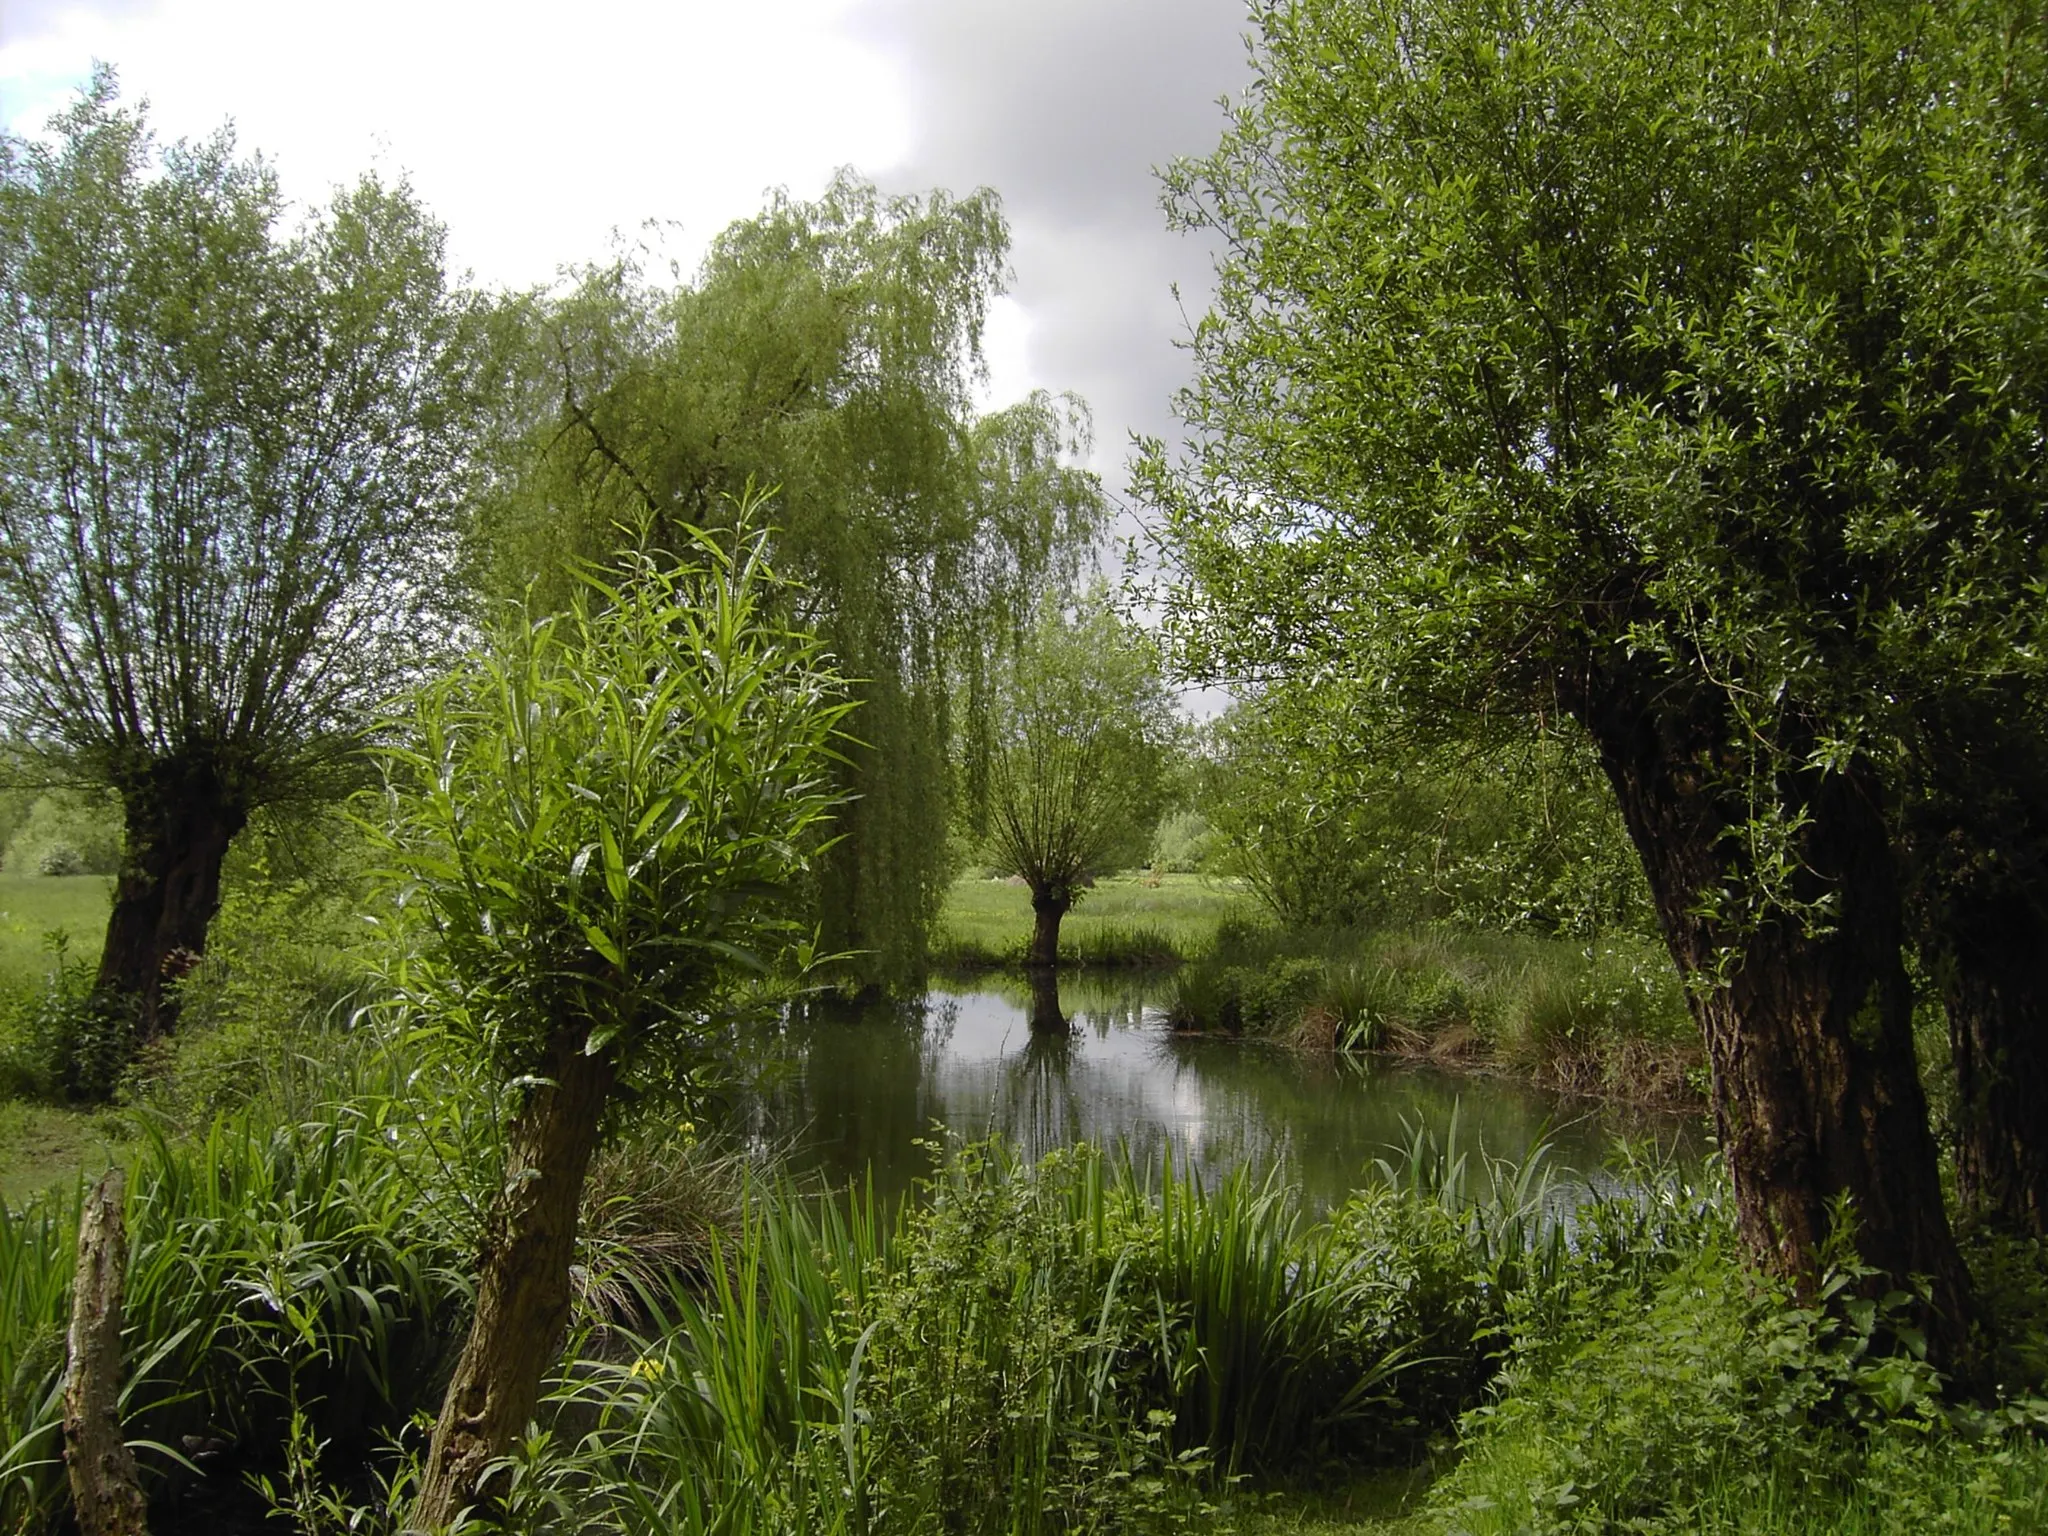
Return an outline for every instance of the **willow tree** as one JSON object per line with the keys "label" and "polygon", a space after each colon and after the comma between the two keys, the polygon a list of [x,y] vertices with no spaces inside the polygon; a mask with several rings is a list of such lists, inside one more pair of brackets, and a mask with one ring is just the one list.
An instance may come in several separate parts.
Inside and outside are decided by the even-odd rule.
{"label": "willow tree", "polygon": [[587,275],[572,294],[529,307],[528,362],[516,453],[481,523],[485,583],[510,594],[559,566],[565,554],[603,560],[625,527],[717,526],[748,486],[772,490],[773,558],[802,595],[791,599],[855,682],[861,740],[847,750],[842,838],[815,877],[829,947],[858,953],[857,979],[899,984],[918,973],[944,879],[951,743],[978,730],[982,684],[1044,588],[1063,588],[1106,516],[1099,484],[1075,464],[1087,431],[1079,405],[1042,395],[983,416],[972,406],[986,306],[1002,285],[1008,234],[993,194],[892,199],[843,176],[815,203],[778,196],[762,214],[726,229],[693,279],[659,287],[630,265]]}
{"label": "willow tree", "polygon": [[99,986],[136,1012],[145,1035],[168,1021],[164,978],[204,949],[227,845],[255,809],[316,790],[357,751],[366,714],[414,671],[439,634],[466,407],[462,309],[443,285],[441,232],[405,190],[363,180],[289,235],[275,176],[259,162],[237,160],[228,136],[158,150],[140,113],[122,110],[105,70],[44,141],[0,138],[0,728],[53,778],[112,788],[124,809],[125,847],[99,971]]}
{"label": "willow tree", "polygon": [[1030,890],[1035,925],[1025,961],[1036,971],[1056,967],[1061,922],[1097,877],[1141,861],[1166,801],[1166,769],[1177,732],[1171,698],[1163,682],[1156,647],[1148,636],[1131,631],[1098,596],[1069,614],[1055,601],[1043,603],[1024,645],[993,691],[985,793],[977,811],[990,864],[1024,879]]}
{"label": "willow tree", "polygon": [[516,1095],[503,1184],[485,1219],[474,1314],[433,1437],[410,1527],[439,1532],[498,1493],[486,1480],[526,1429],[567,1324],[580,1196],[590,1160],[623,1101],[686,1100],[697,1074],[718,1072],[760,973],[801,962],[806,932],[790,919],[791,898],[835,803],[827,771],[847,701],[811,636],[776,619],[778,584],[745,517],[730,541],[699,534],[668,559],[635,554],[616,583],[585,574],[568,609],[522,626],[420,691],[406,746],[394,751],[389,846],[402,909],[419,915],[422,945],[408,973],[426,1017],[477,1051]]}
{"label": "willow tree", "polygon": [[1187,638],[1217,667],[1339,665],[1420,716],[1567,712],[1586,730],[1612,786],[1706,1041],[1741,1233],[1761,1263],[1810,1281],[1846,1201],[1863,1256],[1895,1285],[1928,1276],[1932,1347],[1954,1364],[1970,1317],[1969,1284],[1948,1228],[1913,1050],[1895,814],[1907,782],[1897,750],[1922,708],[1996,678],[2039,679],[2048,387],[2043,41],[2031,7],[2004,3],[1838,5],[1731,0],[1676,7],[1650,0],[1291,0],[1258,7],[1257,80],[1216,154],[1174,175],[1179,216],[1217,229],[1226,248],[1216,309],[1195,337],[1201,377],[1185,404],[1198,438],[1184,461],[1154,465],[1188,575]]}

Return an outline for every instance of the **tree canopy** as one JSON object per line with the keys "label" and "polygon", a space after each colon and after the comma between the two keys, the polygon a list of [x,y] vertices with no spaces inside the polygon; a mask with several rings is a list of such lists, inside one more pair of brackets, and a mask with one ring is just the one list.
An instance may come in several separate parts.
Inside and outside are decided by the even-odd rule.
{"label": "tree canopy", "polygon": [[1046,588],[1063,589],[1107,515],[1099,484],[1075,463],[1088,429],[1079,404],[1041,395],[984,416],[973,410],[982,321],[1004,278],[1008,233],[993,194],[891,198],[844,176],[813,203],[778,195],[761,215],[725,230],[695,277],[663,287],[630,262],[587,274],[569,296],[530,304],[520,452],[482,518],[479,557],[496,589],[515,594],[570,555],[601,560],[619,543],[619,526],[717,525],[749,487],[772,492],[773,552],[799,619],[814,625],[855,687],[861,741],[848,749],[842,839],[817,875],[829,947],[865,952],[853,975],[898,984],[920,973],[926,934],[946,876],[950,743],[978,732],[984,682]]}
{"label": "tree canopy", "polygon": [[471,416],[463,302],[443,282],[442,233],[405,188],[363,179],[285,235],[287,207],[267,166],[237,157],[230,136],[159,147],[140,112],[119,107],[113,75],[105,70],[43,140],[0,138],[0,719],[0,725],[55,778],[113,787],[124,803],[127,847],[100,978],[155,1027],[166,958],[203,949],[226,844],[254,808],[302,793],[355,751],[368,716],[447,636],[458,496]]}
{"label": "tree canopy", "polygon": [[1428,715],[1563,711],[1588,730],[1628,825],[1715,1062],[1717,1110],[1747,1239],[1768,1263],[1810,1275],[1839,1194],[1854,1199],[1865,1255],[1893,1276],[1933,1275],[1945,1348],[1960,1341],[1968,1287],[1947,1231],[1912,1053],[1898,862],[1887,811],[1901,785],[1900,752],[1925,702],[2040,673],[2042,410],[2048,405],[2041,206],[2043,49],[2031,11],[2013,4],[1552,3],[1548,0],[1304,0],[1258,7],[1257,79],[1217,152],[1169,177],[1176,215],[1219,232],[1225,248],[1215,309],[1194,338],[1201,376],[1184,403],[1196,442],[1177,464],[1156,451],[1151,474],[1186,575],[1180,632],[1196,664],[1220,672],[1342,667],[1402,709]]}

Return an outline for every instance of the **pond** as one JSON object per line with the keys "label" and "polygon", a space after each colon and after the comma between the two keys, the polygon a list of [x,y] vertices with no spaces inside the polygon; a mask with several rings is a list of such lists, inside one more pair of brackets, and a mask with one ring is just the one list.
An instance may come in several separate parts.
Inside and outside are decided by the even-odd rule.
{"label": "pond", "polygon": [[1155,975],[1094,973],[1061,978],[1058,1005],[1064,1028],[1032,1028],[1034,998],[1023,980],[979,977],[936,987],[918,1004],[815,1010],[792,1021],[796,1063],[745,1117],[752,1136],[786,1145],[790,1167],[838,1182],[872,1179],[877,1194],[892,1198],[933,1167],[935,1126],[969,1140],[1000,1133],[1033,1156],[1074,1141],[1125,1145],[1139,1162],[1156,1164],[1167,1152],[1208,1179],[1247,1161],[1262,1168],[1280,1158],[1313,1206],[1329,1206],[1362,1183],[1367,1169],[1419,1125],[1455,1135],[1464,1150],[1517,1160],[1543,1140],[1560,1178],[1604,1187],[1603,1164],[1621,1134],[1696,1157],[1703,1139],[1697,1119],[1618,1114],[1512,1081],[1380,1057],[1339,1058],[1260,1043],[1175,1035],[1165,1023],[1164,1005],[1172,980]]}

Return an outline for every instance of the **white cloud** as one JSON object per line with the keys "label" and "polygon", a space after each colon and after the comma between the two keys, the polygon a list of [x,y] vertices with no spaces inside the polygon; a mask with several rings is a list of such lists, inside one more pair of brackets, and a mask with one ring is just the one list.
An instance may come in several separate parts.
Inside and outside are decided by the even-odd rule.
{"label": "white cloud", "polygon": [[13,132],[33,131],[87,76],[94,57],[119,67],[126,98],[148,97],[161,135],[203,135],[233,117],[241,146],[273,158],[292,196],[312,201],[371,165],[386,174],[409,173],[425,201],[449,225],[453,260],[486,281],[518,285],[547,280],[561,264],[603,258],[616,231],[631,241],[648,218],[682,223],[668,249],[690,263],[712,233],[759,208],[764,190],[780,184],[810,196],[844,163],[873,176],[904,159],[910,133],[898,68],[881,50],[846,31],[847,0],[680,0],[567,7],[465,0],[364,0],[345,6],[263,0],[163,0],[114,13],[84,6],[53,10],[39,30],[12,29],[0,52],[0,112]]}
{"label": "white cloud", "polygon": [[1023,399],[1037,385],[1032,366],[1032,334],[1035,324],[1029,311],[1015,297],[1005,294],[992,301],[984,326],[982,345],[987,378],[977,392],[977,403],[982,409],[999,408]]}

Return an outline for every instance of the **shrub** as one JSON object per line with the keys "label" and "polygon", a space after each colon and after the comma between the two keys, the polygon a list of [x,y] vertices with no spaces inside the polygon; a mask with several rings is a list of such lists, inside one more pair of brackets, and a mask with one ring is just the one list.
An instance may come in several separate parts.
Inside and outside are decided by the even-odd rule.
{"label": "shrub", "polygon": [[1223,842],[1206,817],[1195,811],[1177,811],[1163,817],[1154,833],[1148,866],[1155,873],[1201,873],[1210,870],[1220,855]]}
{"label": "shrub", "polygon": [[127,1059],[135,1032],[133,1014],[118,1003],[93,993],[93,964],[71,958],[67,935],[57,929],[44,937],[50,965],[40,980],[16,982],[0,994],[0,1094],[47,1101],[102,1102],[111,1095]]}
{"label": "shrub", "polygon": [[1578,1250],[1553,1286],[1525,1288],[1508,1301],[1514,1340],[1496,1398],[1465,1419],[1461,1461],[1430,1496],[1443,1529],[1469,1533],[1772,1531],[2030,1529],[2048,1507],[2041,1480],[2048,1452],[2007,1435],[2032,1412],[1952,1416],[1941,1408],[1937,1377],[1891,1330],[1890,1315],[1906,1298],[1868,1299],[1867,1278],[1844,1238],[1814,1305],[1743,1267],[1719,1187],[1693,1189],[1667,1170],[1635,1169],[1636,1187],[1581,1209]]}
{"label": "shrub", "polygon": [[36,860],[37,872],[46,877],[72,876],[86,873],[85,858],[77,848],[67,843],[46,845]]}

